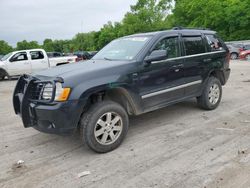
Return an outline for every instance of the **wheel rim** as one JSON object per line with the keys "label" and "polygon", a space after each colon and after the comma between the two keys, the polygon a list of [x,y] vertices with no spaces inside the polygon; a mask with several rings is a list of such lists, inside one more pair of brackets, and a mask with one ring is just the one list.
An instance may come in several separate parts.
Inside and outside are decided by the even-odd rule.
{"label": "wheel rim", "polygon": [[214,84],[210,87],[208,96],[209,98],[209,102],[213,105],[214,105],[218,102],[220,95],[220,89],[218,85],[219,84]]}
{"label": "wheel rim", "polygon": [[97,142],[103,145],[109,145],[115,142],[120,136],[123,128],[123,124],[121,116],[120,116],[116,113],[112,112],[108,112],[108,113],[103,114],[98,120],[95,126],[94,133],[95,138]]}
{"label": "wheel rim", "polygon": [[235,60],[236,58],[237,60],[237,55],[235,54],[231,54],[231,59]]}
{"label": "wheel rim", "polygon": [[250,55],[247,55],[246,58],[248,60],[250,60]]}

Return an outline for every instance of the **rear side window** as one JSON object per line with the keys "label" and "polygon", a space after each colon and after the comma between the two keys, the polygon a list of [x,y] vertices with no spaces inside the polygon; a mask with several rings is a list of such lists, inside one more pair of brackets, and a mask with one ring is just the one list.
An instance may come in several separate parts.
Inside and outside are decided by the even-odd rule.
{"label": "rear side window", "polygon": [[30,51],[31,58],[32,60],[43,59],[44,59],[44,55],[43,55],[42,51],[32,51],[31,53]]}
{"label": "rear side window", "polygon": [[220,39],[215,35],[209,34],[207,34],[205,35],[207,40],[208,44],[209,51],[215,51],[222,50],[226,47],[224,46],[223,45],[221,39]]}
{"label": "rear side window", "polygon": [[205,45],[203,43],[202,37],[200,36],[194,36],[190,37],[183,37],[184,44],[185,48],[186,55],[191,55],[205,53],[206,51]]}

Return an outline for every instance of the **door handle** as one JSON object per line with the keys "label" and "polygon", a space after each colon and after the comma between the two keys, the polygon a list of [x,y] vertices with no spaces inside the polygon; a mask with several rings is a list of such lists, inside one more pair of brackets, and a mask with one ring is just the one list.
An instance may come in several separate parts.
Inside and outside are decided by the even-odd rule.
{"label": "door handle", "polygon": [[173,71],[178,72],[180,71],[180,69],[176,69]]}
{"label": "door handle", "polygon": [[213,60],[210,58],[206,58],[208,59],[204,59],[203,62],[207,63],[205,62],[211,62]]}
{"label": "door handle", "polygon": [[174,65],[171,67],[176,68],[183,68],[184,66],[184,64],[177,64],[179,65]]}
{"label": "door handle", "polygon": [[132,76],[132,80],[134,81],[138,81],[138,73],[133,73]]}
{"label": "door handle", "polygon": [[24,64],[29,64],[29,62],[25,62]]}

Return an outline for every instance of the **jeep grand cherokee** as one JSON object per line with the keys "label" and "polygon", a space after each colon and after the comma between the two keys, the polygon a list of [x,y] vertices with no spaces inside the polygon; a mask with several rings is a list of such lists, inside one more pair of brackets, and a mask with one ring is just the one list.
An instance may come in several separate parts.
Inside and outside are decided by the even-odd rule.
{"label": "jeep grand cherokee", "polygon": [[97,53],[91,60],[49,69],[32,75],[22,75],[18,81],[13,96],[13,101],[15,113],[20,115],[25,127],[32,127],[42,132],[59,134],[70,133],[76,130],[80,130],[82,139],[92,150],[102,153],[110,151],[118,147],[125,138],[129,125],[129,116],[142,114],[151,111],[191,98],[196,98],[200,107],[207,110],[213,110],[219,105],[222,95],[222,87],[227,81],[230,73],[229,64],[229,52],[225,44],[214,31],[202,29],[186,29],[176,28],[171,30],[131,35],[114,40]]}

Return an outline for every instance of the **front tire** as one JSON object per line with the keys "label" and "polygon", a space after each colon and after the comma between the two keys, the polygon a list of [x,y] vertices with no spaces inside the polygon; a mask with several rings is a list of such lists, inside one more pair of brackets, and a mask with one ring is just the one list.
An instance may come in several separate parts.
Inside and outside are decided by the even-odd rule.
{"label": "front tire", "polygon": [[81,126],[80,130],[84,143],[86,143],[88,147],[96,152],[101,153],[105,153],[113,150],[117,148],[121,144],[125,137],[127,133],[129,125],[129,121],[128,116],[126,112],[122,106],[117,103],[110,101],[104,101],[95,104],[84,114],[81,120]]}
{"label": "front tire", "polygon": [[197,98],[198,105],[202,108],[206,110],[212,110],[218,107],[219,104],[221,100],[222,94],[222,87],[220,82],[217,78],[213,77],[209,77],[208,81],[205,87],[201,96]]}

